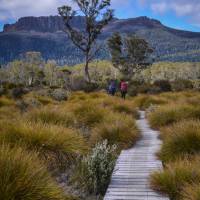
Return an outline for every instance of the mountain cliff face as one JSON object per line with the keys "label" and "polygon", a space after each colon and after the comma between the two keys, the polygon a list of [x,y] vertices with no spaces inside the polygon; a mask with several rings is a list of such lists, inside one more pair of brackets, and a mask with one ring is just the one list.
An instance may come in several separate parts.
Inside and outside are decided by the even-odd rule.
{"label": "mountain cliff face", "polygon": [[[18,58],[23,53],[29,51],[40,51],[45,59],[55,59],[60,65],[67,64],[72,65],[83,61],[83,56],[79,50],[73,45],[64,32],[64,25],[62,19],[57,16],[52,16],[48,17],[25,17],[20,19],[14,24],[5,24],[3,32],[0,33],[0,63],[6,63]],[[124,20],[115,19],[106,27],[104,29],[102,34],[99,38],[99,42],[106,42],[107,39],[112,33],[117,31],[123,34],[135,34],[147,40],[155,50],[154,55],[157,61],[200,61],[200,33],[196,33],[192,32],[173,29],[165,26],[159,21],[145,17],[137,17],[139,18],[123,19]],[[84,17],[76,17],[72,22],[75,27],[79,29],[84,29]],[[105,48],[99,53],[98,58],[103,59],[108,59],[109,55],[105,44]]]}

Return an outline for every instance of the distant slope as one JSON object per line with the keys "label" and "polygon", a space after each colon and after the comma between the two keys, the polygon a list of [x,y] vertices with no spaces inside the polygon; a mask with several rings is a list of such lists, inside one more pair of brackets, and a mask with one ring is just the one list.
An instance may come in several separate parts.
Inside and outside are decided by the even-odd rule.
{"label": "distant slope", "polygon": [[[40,51],[45,59],[55,59],[60,64],[68,64],[70,65],[79,63],[83,61],[83,56],[79,50],[72,44],[63,31],[64,27],[61,17],[56,16],[52,16],[48,17],[25,17],[20,19],[14,24],[4,26],[4,31],[0,33],[0,63],[6,63],[19,57],[21,53],[28,51]],[[106,42],[106,40],[112,33],[117,31],[123,34],[136,34],[143,38],[145,38],[155,50],[155,56],[157,61],[200,61],[200,33],[196,33],[192,32],[173,29],[165,26],[159,21],[145,17],[137,17],[139,18],[123,19],[125,20],[117,19],[113,20],[104,30],[102,35],[99,37],[100,42]],[[73,23],[76,28],[83,29],[84,25],[84,17],[76,17],[73,22]],[[97,56],[101,59],[108,59],[109,57],[106,48]]]}

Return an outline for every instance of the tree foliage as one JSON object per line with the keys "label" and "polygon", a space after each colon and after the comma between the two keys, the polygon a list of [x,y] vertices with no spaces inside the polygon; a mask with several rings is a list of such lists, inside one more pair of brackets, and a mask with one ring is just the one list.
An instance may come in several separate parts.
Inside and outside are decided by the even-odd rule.
{"label": "tree foliage", "polygon": [[148,60],[150,55],[153,51],[149,46],[149,44],[143,39],[137,37],[137,36],[133,35],[122,38],[120,34],[118,33],[114,33],[108,41],[108,45],[112,59],[113,66],[120,70],[120,72],[124,75],[126,79],[131,79],[135,73],[143,69],[150,64],[149,60]]}
{"label": "tree foliage", "polygon": [[50,60],[46,62],[44,62],[42,58],[40,53],[36,52],[28,52],[23,55],[22,55],[20,60],[16,60],[10,63],[4,68],[0,69],[0,84],[7,83],[11,83],[15,85],[31,86],[46,85],[52,87],[68,87],[69,81],[69,74],[57,67],[56,63],[54,60]]}
{"label": "tree foliage", "polygon": [[[110,4],[111,0],[73,0],[73,1],[78,7],[79,8],[79,12],[76,11],[72,9],[72,7],[68,5],[66,6],[59,7],[58,10],[59,13],[62,17],[64,21],[66,29],[65,30],[69,37],[76,46],[84,53],[85,57],[85,77],[86,81],[90,82],[91,81],[89,73],[88,66],[91,60],[93,59],[100,49],[101,46],[96,43],[97,39],[100,34],[101,33],[103,28],[113,19],[113,10],[109,9]],[[80,14],[84,16],[85,21],[85,25],[84,30],[78,30],[72,26],[72,19],[77,15]]]}

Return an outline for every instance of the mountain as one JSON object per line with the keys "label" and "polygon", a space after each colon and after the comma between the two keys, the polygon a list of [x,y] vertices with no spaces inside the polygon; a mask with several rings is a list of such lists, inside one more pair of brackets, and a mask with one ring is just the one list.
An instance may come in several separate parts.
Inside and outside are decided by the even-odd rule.
{"label": "mountain", "polygon": [[[26,17],[20,18],[15,24],[5,24],[3,32],[0,32],[0,63],[6,63],[15,59],[19,58],[20,54],[29,51],[40,51],[45,59],[55,59],[60,65],[67,64],[71,65],[79,63],[83,61],[83,55],[72,43],[64,32],[64,25],[60,16],[50,16],[48,17]],[[99,38],[99,42],[106,43],[107,38],[114,32],[119,32],[123,34],[135,34],[147,40],[154,50],[154,56],[157,61],[189,61],[193,62],[200,61],[200,33],[178,30],[165,26],[160,21],[144,17],[137,17],[139,18],[121,19],[114,19],[109,25],[105,27],[102,34]],[[73,19],[72,25],[81,30],[84,28],[84,17],[78,16]],[[99,53],[98,58],[103,59],[108,59],[109,55],[105,44],[105,48]]]}

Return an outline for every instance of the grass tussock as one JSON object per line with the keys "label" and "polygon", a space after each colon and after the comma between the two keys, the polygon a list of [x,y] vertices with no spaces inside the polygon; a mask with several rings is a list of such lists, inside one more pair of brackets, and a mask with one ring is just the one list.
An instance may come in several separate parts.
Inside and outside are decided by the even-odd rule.
{"label": "grass tussock", "polygon": [[150,113],[148,117],[151,125],[154,128],[159,128],[163,126],[167,126],[185,119],[200,119],[200,107],[198,106],[194,106],[187,104],[180,104],[176,103],[178,104],[170,104],[166,106],[161,106],[153,112]]}
{"label": "grass tussock", "polygon": [[31,121],[36,122],[40,122],[46,124],[60,125],[66,127],[68,127],[73,126],[74,122],[73,119],[73,115],[71,112],[67,112],[67,111],[57,107],[50,107],[49,106],[39,109],[35,109],[29,112],[26,116]]}
{"label": "grass tussock", "polygon": [[15,101],[11,99],[4,96],[3,96],[1,97],[0,98],[0,107],[7,106],[14,106],[15,105]]}
{"label": "grass tussock", "polygon": [[87,103],[87,101],[83,103],[78,105],[74,108],[73,112],[76,122],[77,125],[81,127],[91,128],[98,124],[99,123],[103,121],[106,115],[106,111],[105,109],[100,107],[94,103],[89,101]]}
{"label": "grass tussock", "polygon": [[186,184],[192,184],[196,182],[198,183],[200,180],[200,169],[199,167],[200,161],[199,157],[198,157],[191,160],[186,159],[182,160],[178,160],[175,162],[167,164],[164,171],[156,172],[152,174],[151,179],[151,184],[152,188],[159,192],[167,195],[173,200],[180,200],[182,199],[183,189]]}
{"label": "grass tussock", "polygon": [[130,116],[128,116],[124,114],[110,113],[107,117],[104,122],[101,123],[93,129],[93,132],[91,136],[91,143],[95,144],[98,141],[107,140],[109,144],[117,144],[120,150],[121,149],[128,148],[134,145],[135,143],[138,139],[140,135],[135,123],[134,119]]}
{"label": "grass tussock", "polygon": [[181,194],[183,200],[200,200],[200,183],[196,184],[192,183],[194,184],[188,184],[185,186],[184,187],[182,192],[182,196]]}
{"label": "grass tussock", "polygon": [[185,120],[166,128],[162,129],[162,133],[164,140],[164,142],[160,152],[159,155],[162,161],[167,162],[171,160],[174,160],[185,156],[189,156],[200,153],[200,121],[196,120],[192,120],[186,121]]}
{"label": "grass tussock", "polygon": [[168,103],[168,101],[166,99],[159,96],[147,95],[139,95],[138,97],[134,98],[134,102],[136,106],[143,110],[148,108],[149,107],[153,105],[163,105]]}
{"label": "grass tussock", "polygon": [[28,149],[33,150],[39,152],[40,156],[48,161],[52,162],[55,164],[53,161],[57,162],[58,165],[63,165],[63,163],[67,163],[73,156],[82,155],[87,152],[87,147],[83,137],[76,133],[76,131],[62,127],[54,126],[50,125],[46,125],[39,123],[28,122],[16,121],[11,122],[1,121],[0,124],[0,142],[12,145],[18,144],[27,148]]}
{"label": "grass tussock", "polygon": [[6,145],[0,146],[0,199],[5,200],[12,200],[16,199],[23,200],[21,199],[33,200],[42,200],[46,199],[51,200],[65,200],[63,193],[50,176],[46,169],[40,162],[37,157],[37,154],[33,152],[31,154],[18,147],[11,148]]}

